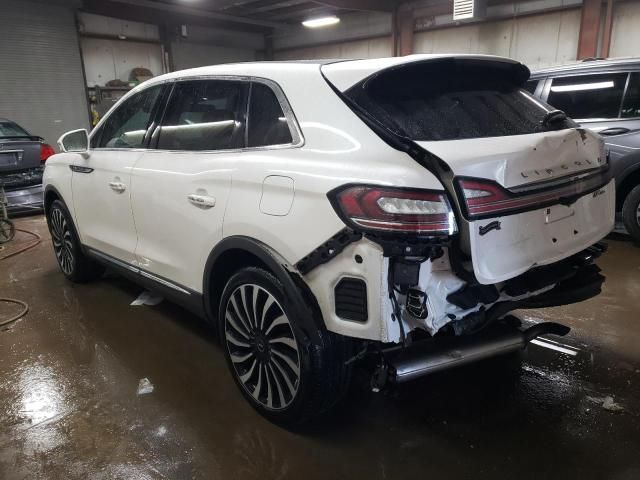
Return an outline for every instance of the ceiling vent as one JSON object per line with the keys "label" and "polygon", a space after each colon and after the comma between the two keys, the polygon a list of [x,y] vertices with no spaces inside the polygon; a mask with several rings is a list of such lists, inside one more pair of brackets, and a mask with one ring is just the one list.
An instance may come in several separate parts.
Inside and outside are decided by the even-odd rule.
{"label": "ceiling vent", "polygon": [[486,18],[486,0],[454,0],[453,9],[453,21],[480,19]]}

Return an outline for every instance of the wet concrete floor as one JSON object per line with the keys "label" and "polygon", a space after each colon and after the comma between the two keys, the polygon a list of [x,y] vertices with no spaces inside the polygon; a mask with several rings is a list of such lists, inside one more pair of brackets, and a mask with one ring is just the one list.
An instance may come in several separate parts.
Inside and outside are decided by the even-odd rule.
{"label": "wet concrete floor", "polygon": [[[0,296],[20,299],[29,303],[31,311],[21,320],[0,330],[0,479],[362,479],[499,479],[640,479],[640,249],[619,235],[609,240],[610,251],[599,263],[608,277],[603,295],[584,304],[524,313],[527,320],[556,319],[574,328],[561,342],[572,355],[532,344],[520,363],[494,360],[430,377],[388,392],[374,394],[357,381],[344,405],[328,419],[300,434],[280,429],[258,416],[236,390],[212,331],[184,310],[165,302],[157,306],[129,306],[142,289],[114,275],[87,285],[71,285],[58,270],[42,217],[20,219],[18,226],[41,233],[44,243],[27,252],[0,262]],[[31,239],[20,232],[15,242],[0,251],[0,258]],[[139,381],[146,377],[153,386],[152,393],[137,395]],[[0,322],[18,308],[0,304]]]}

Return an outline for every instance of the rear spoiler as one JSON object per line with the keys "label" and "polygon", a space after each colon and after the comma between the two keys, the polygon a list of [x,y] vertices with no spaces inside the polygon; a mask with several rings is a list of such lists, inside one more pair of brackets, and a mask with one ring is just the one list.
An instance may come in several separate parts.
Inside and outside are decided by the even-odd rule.
{"label": "rear spoiler", "polygon": [[23,136],[2,136],[0,137],[0,141],[5,140],[20,140],[37,141],[42,142],[45,140],[41,137],[37,136],[27,136],[21,135]]}

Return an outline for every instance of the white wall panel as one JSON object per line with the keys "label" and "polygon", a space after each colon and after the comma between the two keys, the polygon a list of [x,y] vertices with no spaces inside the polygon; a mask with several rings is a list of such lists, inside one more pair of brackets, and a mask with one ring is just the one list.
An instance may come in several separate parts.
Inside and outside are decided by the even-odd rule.
{"label": "white wall panel", "polygon": [[580,9],[530,16],[518,17],[507,20],[473,24],[416,33],[414,40],[414,53],[468,53],[491,54],[510,57],[521,61],[534,69],[546,66],[567,63],[576,59],[578,36],[580,21]]}
{"label": "white wall panel", "polygon": [[341,14],[339,24],[325,28],[312,29],[306,28],[301,25],[293,26],[283,31],[276,31],[273,39],[274,49],[279,50],[339,42],[348,42],[360,39],[391,35],[391,14],[381,13],[362,13]]}
{"label": "white wall panel", "polygon": [[366,40],[360,40],[340,43],[280,51],[276,51],[274,55],[276,60],[320,59],[345,58],[370,58],[389,57],[392,53],[392,48],[391,37],[382,37]]}
{"label": "white wall panel", "polygon": [[159,44],[144,43],[116,40],[89,38],[82,38],[81,42],[87,82],[88,86],[105,85],[109,80],[117,79],[128,81],[132,69],[139,67],[148,68],[155,77],[163,73],[162,50]]}
{"label": "white wall panel", "polygon": [[172,44],[172,50],[174,66],[175,70],[179,70],[196,67],[216,64],[248,61],[252,61],[256,60],[256,51],[251,49],[222,47],[183,41]]}
{"label": "white wall panel", "polygon": [[127,37],[132,38],[151,40],[160,40],[158,25],[130,21],[82,12],[78,13],[80,33],[115,36],[123,35]]}
{"label": "white wall panel", "polygon": [[614,4],[614,9],[610,53],[610,57],[640,56],[640,1],[636,1],[619,2]]}

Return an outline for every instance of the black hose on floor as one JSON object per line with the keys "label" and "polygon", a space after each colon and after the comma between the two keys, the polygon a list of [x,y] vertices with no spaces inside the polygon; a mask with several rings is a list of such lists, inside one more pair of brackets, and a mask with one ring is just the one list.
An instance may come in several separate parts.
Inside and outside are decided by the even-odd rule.
{"label": "black hose on floor", "polygon": [[24,233],[29,234],[35,237],[35,240],[29,244],[23,247],[16,251],[10,253],[4,256],[0,257],[0,261],[4,260],[17,255],[32,248],[33,248],[41,243],[42,239],[40,235],[36,233],[27,230],[21,229],[16,228],[16,231]]}
{"label": "black hose on floor", "polygon": [[0,302],[13,303],[22,306],[22,310],[17,314],[13,316],[8,319],[0,321],[0,327],[3,327],[7,325],[16,321],[22,317],[28,312],[29,308],[28,304],[20,300],[9,298],[0,298]]}
{"label": "black hose on floor", "polygon": [[[9,298],[0,298],[0,302],[12,303],[21,306],[22,310],[18,314],[14,315],[8,319],[2,320],[0,322],[0,327],[3,327],[16,321],[25,315],[29,311],[29,306],[27,303],[17,299]],[[7,255],[0,257],[0,261],[10,258],[26,251],[40,244],[42,240],[41,236],[37,233],[21,229],[15,229],[17,231],[35,236],[35,240],[29,244]]]}

